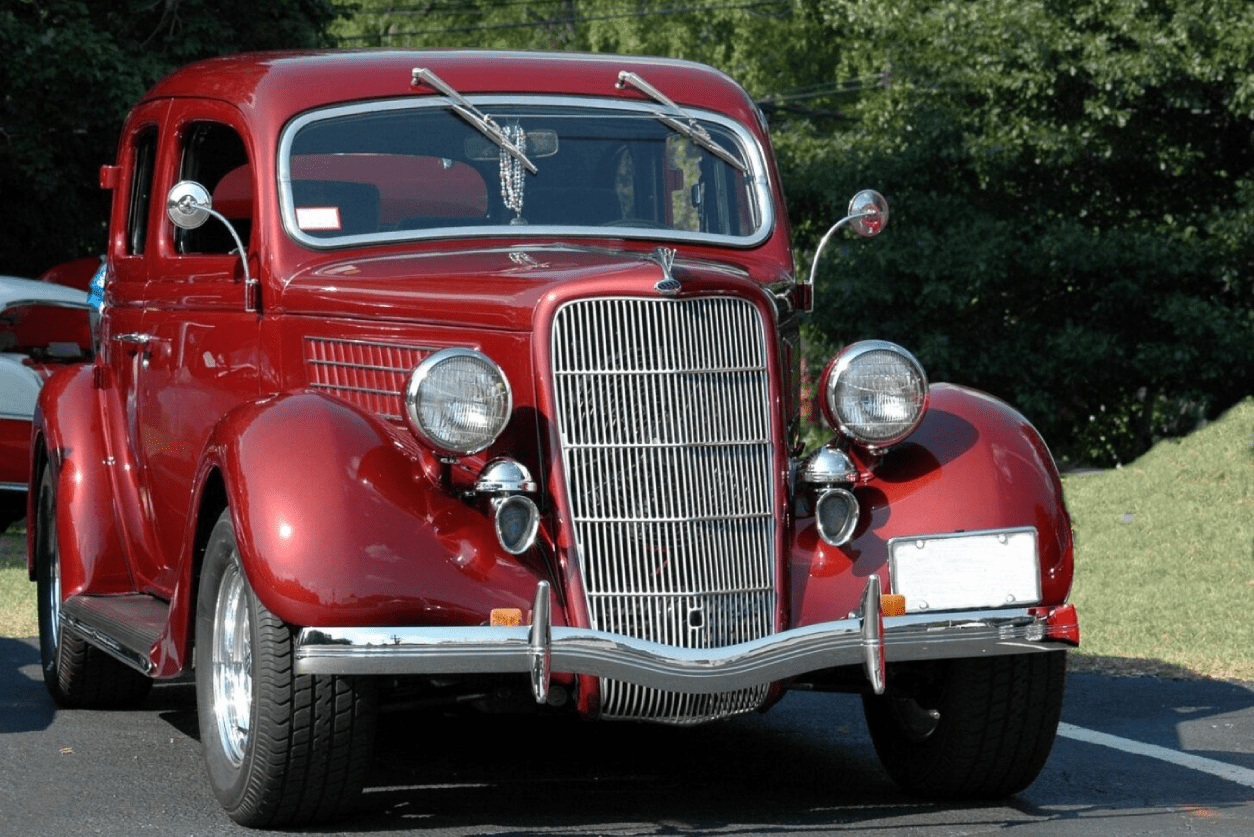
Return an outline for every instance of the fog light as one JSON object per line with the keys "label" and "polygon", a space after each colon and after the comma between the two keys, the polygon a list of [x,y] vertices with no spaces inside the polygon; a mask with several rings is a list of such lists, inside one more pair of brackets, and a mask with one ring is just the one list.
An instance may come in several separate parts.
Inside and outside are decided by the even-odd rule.
{"label": "fog light", "polygon": [[494,513],[494,523],[499,542],[504,549],[511,554],[518,555],[529,549],[535,540],[538,529],[539,515],[537,506],[529,497],[517,495],[496,498],[492,501]]}
{"label": "fog light", "polygon": [[492,495],[525,492],[536,492],[537,484],[525,466],[512,459],[502,457],[493,460],[486,465],[476,480],[475,490],[481,493]]}
{"label": "fog light", "polygon": [[854,483],[858,477],[858,470],[846,452],[835,447],[825,446],[815,450],[803,463],[800,470],[800,481],[814,485],[834,485],[838,483]]}
{"label": "fog light", "polygon": [[857,523],[859,515],[859,508],[857,500],[851,492],[843,488],[828,488],[821,493],[815,504],[815,515],[820,536],[825,543],[834,546],[842,546],[850,540]]}

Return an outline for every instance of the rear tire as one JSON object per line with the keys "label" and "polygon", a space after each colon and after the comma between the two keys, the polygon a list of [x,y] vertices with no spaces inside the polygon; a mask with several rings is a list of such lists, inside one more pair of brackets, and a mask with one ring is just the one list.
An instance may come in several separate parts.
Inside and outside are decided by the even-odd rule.
{"label": "rear tire", "polygon": [[207,545],[197,600],[195,671],[200,730],[211,786],[228,815],[238,823],[257,828],[324,822],[346,813],[354,803],[368,774],[373,744],[377,703],[374,682],[367,678],[294,675],[293,630],[265,608],[254,593],[241,566],[229,510],[220,515]]}
{"label": "rear tire", "polygon": [[889,684],[900,683],[900,690],[879,696],[863,695],[864,710],[874,746],[885,768],[896,783],[909,792],[931,798],[997,798],[1020,792],[1034,781],[1048,758],[1060,720],[1066,673],[1066,654],[1062,651],[981,658],[933,661],[900,666],[893,673]]}
{"label": "rear tire", "polygon": [[153,686],[150,678],[105,653],[63,625],[61,619],[63,596],[60,555],[56,529],[56,477],[50,464],[43,470],[38,489],[34,546],[37,578],[37,605],[43,678],[50,695],[58,705],[68,708],[129,708],[141,704]]}

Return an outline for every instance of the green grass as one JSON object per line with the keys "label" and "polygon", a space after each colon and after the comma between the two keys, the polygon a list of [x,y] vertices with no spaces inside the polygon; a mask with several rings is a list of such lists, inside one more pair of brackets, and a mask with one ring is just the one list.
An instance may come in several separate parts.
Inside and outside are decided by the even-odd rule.
{"label": "green grass", "polygon": [[29,581],[26,566],[26,534],[20,525],[14,525],[8,532],[0,536],[0,637],[19,637],[32,636],[38,633],[35,593],[35,585]]}
{"label": "green grass", "polygon": [[[1224,417],[1182,440],[1163,441],[1133,464],[1115,470],[1067,475],[1063,481],[1076,535],[1076,576],[1072,596],[1080,617],[1082,646],[1072,657],[1072,668],[1131,674],[1208,677],[1254,681],[1254,414],[1253,397],[1232,408]],[[0,636],[32,636],[36,634],[35,586],[26,579],[24,534],[14,531],[0,537]]]}
{"label": "green grass", "polygon": [[1254,548],[1254,399],[1245,399],[1217,421],[1180,440],[1162,441],[1135,463],[1115,470],[1067,476],[1063,483],[1076,537],[1076,577],[1072,595],[1081,619],[1081,652],[1075,662],[1125,670],[1254,680]]}

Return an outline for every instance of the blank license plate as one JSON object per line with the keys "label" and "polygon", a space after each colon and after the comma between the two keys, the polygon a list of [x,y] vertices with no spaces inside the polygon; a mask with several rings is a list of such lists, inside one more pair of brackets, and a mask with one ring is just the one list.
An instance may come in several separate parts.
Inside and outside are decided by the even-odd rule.
{"label": "blank license plate", "polygon": [[945,610],[1002,607],[1020,607],[1039,603],[1041,596],[1036,529],[1026,528],[892,539],[889,543],[890,581],[893,592],[905,596],[906,612],[927,612]]}

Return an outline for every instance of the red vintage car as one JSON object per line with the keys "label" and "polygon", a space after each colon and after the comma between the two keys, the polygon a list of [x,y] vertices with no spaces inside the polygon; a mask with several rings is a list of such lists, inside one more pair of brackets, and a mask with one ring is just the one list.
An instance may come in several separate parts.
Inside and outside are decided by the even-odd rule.
{"label": "red vintage car", "polygon": [[[130,705],[154,682],[193,670],[211,787],[232,819],[254,826],[319,821],[346,811],[366,778],[375,713],[390,701],[458,702],[684,726],[767,709],[791,688],[861,692],[874,743],[889,774],[908,791],[941,796],[996,796],[1024,789],[1044,766],[1059,721],[1067,649],[1079,643],[1071,587],[1072,539],[1057,472],[1041,436],[1007,404],[960,386],[931,384],[910,352],[886,341],[856,342],[830,361],[818,390],[831,441],[808,454],[801,446],[800,321],[811,304],[813,275],[796,269],[779,178],[762,114],[739,86],[708,66],[653,58],[529,53],[368,51],[234,56],[197,63],[160,81],[132,111],[101,185],[114,192],[98,358],[49,380],[36,417],[29,534],[47,688],[61,706]],[[867,191],[833,229],[873,235],[889,220],[883,198]]]}

